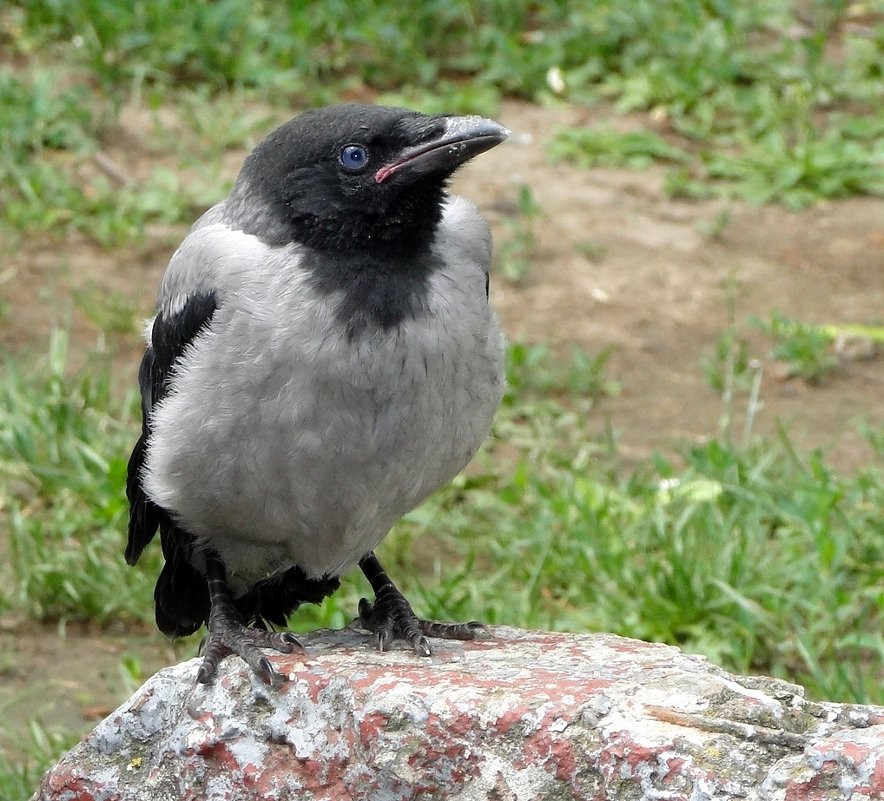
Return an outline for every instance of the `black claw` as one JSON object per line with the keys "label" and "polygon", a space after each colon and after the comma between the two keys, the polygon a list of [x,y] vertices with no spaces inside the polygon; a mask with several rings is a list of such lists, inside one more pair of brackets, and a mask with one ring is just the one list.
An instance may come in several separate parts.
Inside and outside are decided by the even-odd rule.
{"label": "black claw", "polygon": [[282,680],[280,674],[276,671],[268,658],[263,656],[258,659],[256,667],[256,671],[269,686],[276,687]]}
{"label": "black claw", "polygon": [[271,647],[283,654],[290,654],[295,650],[296,646],[289,639],[282,635],[273,635],[272,639],[268,638],[268,642],[258,642],[256,644],[262,647]]}
{"label": "black claw", "polygon": [[415,643],[415,651],[421,656],[426,657],[430,657],[434,654],[432,648],[427,638],[422,635],[417,640]]}

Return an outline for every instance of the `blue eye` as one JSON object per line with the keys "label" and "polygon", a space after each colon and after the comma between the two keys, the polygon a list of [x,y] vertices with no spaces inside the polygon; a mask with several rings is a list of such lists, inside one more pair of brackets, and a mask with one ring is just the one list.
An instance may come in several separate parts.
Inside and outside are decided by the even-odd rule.
{"label": "blue eye", "polygon": [[347,170],[356,172],[364,168],[368,161],[368,152],[363,146],[357,145],[347,145],[341,151],[339,155],[339,160],[342,166]]}

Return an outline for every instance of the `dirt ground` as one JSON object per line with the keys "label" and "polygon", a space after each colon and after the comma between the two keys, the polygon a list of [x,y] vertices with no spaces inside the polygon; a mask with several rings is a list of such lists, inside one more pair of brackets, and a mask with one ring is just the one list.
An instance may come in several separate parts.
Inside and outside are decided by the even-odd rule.
{"label": "dirt ground", "polygon": [[[728,324],[729,291],[739,324],[754,314],[766,318],[774,311],[803,322],[879,325],[884,321],[884,200],[866,198],[823,204],[802,213],[714,201],[673,201],[662,192],[662,171],[587,170],[545,161],[544,144],[557,125],[596,120],[603,112],[545,108],[507,102],[498,117],[514,131],[513,142],[483,155],[459,174],[453,189],[477,202],[491,222],[498,244],[512,235],[519,185],[528,184],[543,213],[535,223],[536,246],[527,280],[519,286],[492,279],[492,297],[511,340],[579,344],[594,353],[613,347],[606,372],[622,386],[619,396],[604,400],[588,429],[601,435],[609,425],[627,464],[685,441],[700,441],[715,434],[723,409],[719,394],[709,386],[700,365]],[[130,692],[119,667],[122,656],[135,656],[145,674],[188,653],[168,647],[155,632],[98,632],[85,628],[68,628],[65,639],[52,628],[36,632],[19,621],[0,619],[0,716],[14,722],[38,716],[49,726],[86,729]],[[11,307],[0,328],[0,346],[9,353],[42,353],[52,324],[64,319],[57,299],[68,297],[75,288],[95,284],[123,294],[147,317],[162,270],[184,229],[156,230],[126,259],[74,240],[63,248],[34,244],[20,249],[5,265],[8,279],[0,290]],[[770,434],[781,421],[799,447],[823,447],[835,467],[852,470],[874,458],[857,430],[857,421],[884,421],[884,355],[862,349],[844,357],[832,375],[816,387],[789,376],[768,358],[769,341],[747,328],[754,355],[766,364],[755,432]],[[157,159],[132,113],[125,130],[108,142],[106,155],[137,178]],[[120,382],[133,382],[139,344],[135,337],[116,345]],[[71,321],[78,347],[94,344],[97,331],[75,310]],[[245,153],[231,153],[224,161],[232,177]],[[736,403],[738,426],[746,399]]]}

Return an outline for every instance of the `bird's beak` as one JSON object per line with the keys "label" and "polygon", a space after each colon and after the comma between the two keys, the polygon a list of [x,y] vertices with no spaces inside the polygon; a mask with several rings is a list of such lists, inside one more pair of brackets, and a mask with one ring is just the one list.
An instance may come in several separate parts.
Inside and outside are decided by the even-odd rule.
{"label": "bird's beak", "polygon": [[473,157],[503,142],[510,134],[509,130],[493,120],[473,115],[467,116],[448,116],[433,118],[433,133],[427,138],[422,138],[419,143],[404,149],[392,160],[378,169],[374,179],[380,184],[396,174],[404,172],[417,176],[432,173],[449,173]]}

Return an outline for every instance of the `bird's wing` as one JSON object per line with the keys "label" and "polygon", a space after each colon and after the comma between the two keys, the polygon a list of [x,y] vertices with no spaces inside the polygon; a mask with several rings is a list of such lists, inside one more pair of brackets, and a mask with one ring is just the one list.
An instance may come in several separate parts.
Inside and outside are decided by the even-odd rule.
{"label": "bird's wing", "polygon": [[159,529],[165,561],[155,589],[157,626],[168,636],[183,636],[191,633],[201,626],[209,608],[205,582],[186,557],[191,537],[178,528],[167,511],[153,502],[144,491],[142,476],[151,429],[151,412],[168,392],[171,376],[176,362],[199,334],[210,323],[216,307],[215,295],[210,291],[188,296],[178,308],[160,312],[154,319],[150,329],[150,338],[139,369],[139,380],[142,402],[142,431],[129,460],[126,490],[130,506],[126,560],[131,566],[136,563],[144,550]]}
{"label": "bird's wing", "polygon": [[139,380],[142,402],[142,431],[129,460],[127,480],[127,495],[130,505],[129,532],[125,558],[129,564],[135,564],[163,521],[168,518],[168,514],[147,497],[142,486],[142,473],[151,426],[151,412],[168,392],[170,376],[177,361],[197,336],[210,322],[217,306],[214,292],[199,292],[182,299],[178,307],[162,311],[154,318],[150,331],[150,339],[140,365]]}

